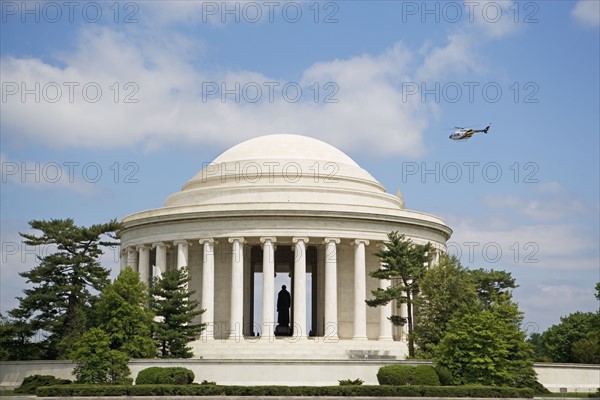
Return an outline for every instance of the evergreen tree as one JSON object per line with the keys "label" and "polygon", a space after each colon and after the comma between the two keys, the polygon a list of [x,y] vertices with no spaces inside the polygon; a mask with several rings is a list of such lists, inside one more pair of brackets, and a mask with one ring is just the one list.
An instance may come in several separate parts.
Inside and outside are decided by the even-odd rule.
{"label": "evergreen tree", "polygon": [[449,369],[453,376],[455,384],[467,384],[492,385],[518,387],[534,387],[536,383],[536,376],[533,367],[533,349],[525,340],[525,333],[520,330],[522,315],[517,306],[511,299],[510,293],[504,293],[492,301],[487,309],[479,312],[469,313],[455,316],[449,323],[446,335],[442,339],[436,349],[436,362],[440,365]]}
{"label": "evergreen tree", "polygon": [[129,268],[125,268],[120,273],[116,280],[104,289],[97,304],[97,326],[109,336],[109,349],[121,351],[131,358],[151,358],[156,356],[156,347],[152,335],[153,314],[149,307],[148,287],[141,281],[138,273]]}
{"label": "evergreen tree", "polygon": [[388,318],[395,325],[401,325],[408,324],[409,337],[408,338],[409,356],[414,358],[415,350],[413,336],[413,317],[413,300],[419,291],[419,285],[422,278],[433,257],[433,248],[430,242],[424,245],[416,244],[397,232],[388,233],[388,239],[384,244],[385,248],[374,254],[381,259],[380,269],[368,273],[372,278],[390,280],[392,285],[385,289],[379,288],[372,292],[374,298],[366,301],[369,306],[374,307],[387,304],[395,299],[398,309],[404,302],[407,306],[407,318],[397,315],[393,315]]}
{"label": "evergreen tree", "polygon": [[204,328],[204,324],[192,324],[194,318],[201,314],[205,310],[198,310],[199,302],[190,298],[196,292],[187,290],[190,280],[187,267],[166,271],[162,277],[154,277],[151,293],[151,307],[158,318],[156,323],[154,336],[158,343],[159,355],[164,358],[190,358],[194,355],[187,345],[190,341],[195,340]]}
{"label": "evergreen tree", "polygon": [[462,267],[458,259],[443,254],[439,263],[430,267],[422,278],[420,286],[421,293],[415,300],[415,307],[418,312],[415,316],[416,322],[413,334],[415,343],[418,347],[418,357],[429,358],[433,356],[435,347],[446,334],[449,321],[455,316],[475,311],[479,309],[477,305],[478,299],[476,288],[468,270]]}
{"label": "evergreen tree", "polygon": [[20,233],[27,246],[40,246],[46,254],[48,247],[56,250],[52,253],[39,258],[40,264],[27,272],[19,273],[34,287],[24,290],[25,297],[19,297],[19,307],[9,312],[21,325],[20,334],[32,336],[40,331],[47,339],[38,345],[43,351],[42,358],[59,358],[66,357],[75,340],[84,332],[88,325],[88,316],[91,301],[94,296],[93,291],[101,291],[108,282],[109,270],[101,266],[98,260],[103,253],[103,248],[117,245],[114,234],[122,225],[115,220],[86,227],[77,226],[72,219],[54,219],[49,221],[35,220],[29,222],[30,228],[42,231],[41,235]]}
{"label": "evergreen tree", "polygon": [[111,349],[111,339],[109,335],[98,328],[92,328],[85,333],[76,343],[76,347],[71,356],[77,365],[74,369],[74,373],[78,383],[95,384],[102,384],[106,383],[115,384],[124,384],[130,382],[128,378],[130,374],[128,364],[129,358],[126,353],[118,350]]}

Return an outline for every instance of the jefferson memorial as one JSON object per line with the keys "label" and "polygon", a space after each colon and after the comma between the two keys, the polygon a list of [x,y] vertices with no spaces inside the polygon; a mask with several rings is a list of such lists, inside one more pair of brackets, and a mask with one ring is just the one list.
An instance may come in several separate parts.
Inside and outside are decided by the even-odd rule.
{"label": "jefferson memorial", "polygon": [[[391,282],[371,278],[368,273],[379,268],[379,260],[375,255],[391,231],[398,231],[416,243],[432,243],[436,249],[444,252],[452,231],[439,217],[407,209],[400,191],[395,195],[386,192],[383,186],[342,151],[317,139],[296,135],[279,134],[259,137],[237,144],[209,162],[178,191],[167,198],[164,207],[135,213],[124,218],[124,228],[121,232],[121,267],[130,266],[138,271],[142,280],[150,284],[152,278],[170,269],[187,266],[191,278],[190,287],[204,312],[198,318],[208,327],[192,345],[195,359],[214,360],[249,359],[321,359],[325,360],[360,359],[405,359],[407,352],[406,333],[402,327],[393,326],[387,317],[399,313],[407,316],[402,304],[398,311],[395,304],[375,308],[367,307],[365,300],[373,297],[370,291],[388,286]],[[285,284],[290,294],[290,303],[277,309],[278,293]],[[289,320],[285,327],[280,326],[282,314]]]}

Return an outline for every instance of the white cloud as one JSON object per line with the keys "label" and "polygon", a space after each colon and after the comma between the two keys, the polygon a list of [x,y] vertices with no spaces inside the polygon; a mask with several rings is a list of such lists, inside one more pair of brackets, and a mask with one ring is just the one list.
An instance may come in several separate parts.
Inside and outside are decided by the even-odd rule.
{"label": "white cloud", "polygon": [[600,26],[600,0],[579,0],[576,4],[571,13],[572,16],[577,22],[590,27],[596,27]]}
{"label": "white cloud", "polygon": [[[4,109],[1,127],[9,139],[34,142],[52,146],[85,147],[125,147],[136,146],[155,147],[167,142],[198,145],[214,144],[227,145],[261,134],[287,132],[316,136],[346,149],[364,149],[368,152],[417,156],[423,153],[422,135],[427,125],[427,109],[418,96],[403,98],[400,82],[410,81],[412,53],[399,44],[382,53],[316,63],[304,71],[300,82],[284,82],[254,71],[238,71],[208,72],[197,68],[187,55],[192,44],[175,35],[181,46],[172,46],[167,41],[128,35],[105,29],[88,29],[82,33],[78,48],[74,53],[60,56],[64,69],[38,59],[2,57]],[[454,53],[436,49],[429,57],[441,63]],[[302,99],[297,102],[292,101],[299,86],[302,92]],[[222,89],[237,91],[239,102],[232,93],[225,95]],[[261,101],[252,104],[258,93]],[[23,94],[23,88],[36,93]],[[209,90],[218,89],[219,93],[211,94]],[[274,99],[269,99],[271,89]]]}

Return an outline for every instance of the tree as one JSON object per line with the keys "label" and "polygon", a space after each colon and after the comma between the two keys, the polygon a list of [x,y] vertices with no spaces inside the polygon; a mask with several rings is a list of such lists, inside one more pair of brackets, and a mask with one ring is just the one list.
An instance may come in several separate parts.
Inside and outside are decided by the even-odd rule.
{"label": "tree", "polygon": [[477,309],[478,296],[475,285],[468,270],[462,267],[457,258],[444,255],[440,258],[439,263],[430,267],[423,276],[420,286],[421,293],[415,300],[415,308],[419,312],[415,315],[416,323],[413,333],[418,355],[423,358],[431,358],[437,345],[447,332],[447,325],[454,316],[471,312]]}
{"label": "tree", "polygon": [[509,289],[513,289],[517,287],[515,280],[509,272],[504,271],[486,270],[482,268],[472,270],[468,270],[476,287],[479,299],[483,308],[487,308],[499,296],[505,293],[508,293]]}
{"label": "tree", "polygon": [[111,339],[109,335],[98,328],[92,328],[85,333],[76,343],[76,348],[72,354],[72,358],[77,365],[74,369],[74,374],[79,383],[96,384],[102,384],[106,383],[115,384],[120,384],[129,383],[128,379],[130,372],[128,365],[129,358],[126,353],[118,350],[111,349]]}
{"label": "tree", "polygon": [[388,241],[384,242],[385,248],[374,254],[381,259],[380,269],[368,273],[372,278],[390,280],[391,284],[387,289],[379,288],[371,292],[375,298],[365,301],[369,306],[374,307],[385,305],[395,300],[398,309],[405,302],[407,306],[407,318],[398,315],[393,315],[388,318],[395,325],[403,325],[407,323],[409,335],[408,340],[409,356],[414,358],[415,352],[414,342],[412,337],[413,327],[412,308],[413,300],[418,293],[420,281],[423,276],[433,257],[433,248],[431,244],[419,245],[395,231],[388,234]]}
{"label": "tree", "polygon": [[536,376],[533,367],[533,351],[530,345],[525,342],[525,333],[519,330],[522,319],[522,314],[515,303],[511,301],[509,292],[499,296],[490,303],[488,309],[478,312],[456,315],[448,324],[447,332],[436,348],[436,362],[440,365],[449,369],[453,376],[455,384],[472,384],[520,387],[533,387],[536,383]]}
{"label": "tree", "polygon": [[141,281],[138,273],[129,268],[124,268],[114,282],[108,285],[103,291],[97,305],[97,327],[108,335],[110,349],[124,352],[129,358],[150,358],[156,356],[156,347],[152,336],[153,314],[149,307],[148,287]]}
{"label": "tree", "polygon": [[545,354],[551,358],[553,362],[567,363],[588,362],[600,359],[600,342],[598,332],[598,328],[600,325],[600,312],[592,313],[575,312],[565,317],[560,317],[560,323],[552,326],[542,334],[542,344]]}
{"label": "tree", "polygon": [[196,292],[188,290],[188,285],[191,280],[186,267],[166,271],[163,276],[154,278],[151,293],[151,307],[158,318],[154,326],[154,336],[158,343],[159,355],[164,358],[190,358],[194,355],[187,344],[198,336],[204,328],[205,324],[192,324],[194,318],[201,314],[205,310],[198,311],[199,302],[190,298]]}
{"label": "tree", "polygon": [[[25,297],[19,297],[19,307],[9,312],[12,317],[19,320],[21,324],[29,324],[29,336],[42,331],[47,337],[42,346],[45,350],[42,358],[58,358],[65,357],[75,341],[88,327],[87,318],[93,296],[92,291],[101,291],[108,282],[109,270],[101,266],[98,260],[103,253],[103,248],[117,246],[114,234],[122,225],[115,220],[86,227],[77,226],[72,219],[54,219],[49,221],[35,220],[28,222],[31,228],[41,231],[42,235],[20,233],[26,245],[41,247],[46,253],[48,248],[55,248],[54,252],[43,257],[38,256],[39,266],[19,274],[34,286],[24,290]],[[28,329],[22,329],[23,334]]]}

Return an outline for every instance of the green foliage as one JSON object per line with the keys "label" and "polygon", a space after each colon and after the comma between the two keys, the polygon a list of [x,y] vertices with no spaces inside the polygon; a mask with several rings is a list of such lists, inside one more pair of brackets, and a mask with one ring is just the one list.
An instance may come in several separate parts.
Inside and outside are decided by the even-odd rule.
{"label": "green foliage", "polygon": [[552,326],[542,334],[541,341],[544,355],[550,357],[553,362],[568,363],[600,363],[600,335],[598,331],[600,324],[600,312],[593,313],[591,312],[586,313],[576,312],[560,319],[560,323]]}
{"label": "green foliage", "polygon": [[[27,246],[41,246],[45,255],[50,247],[55,252],[39,258],[40,264],[28,271],[19,274],[30,284],[30,288],[24,290],[25,297],[19,297],[19,307],[10,311],[10,315],[18,322],[18,340],[30,340],[38,331],[43,331],[47,339],[36,347],[42,351],[41,358],[65,358],[75,342],[88,327],[88,315],[93,297],[93,291],[101,291],[108,282],[109,270],[101,266],[98,260],[103,253],[103,248],[116,246],[119,242],[103,239],[104,235],[114,239],[114,233],[122,226],[116,220],[87,227],[76,226],[72,219],[54,219],[49,221],[35,220],[28,222],[31,228],[42,232],[42,235],[20,233]],[[9,355],[11,359],[17,358]]]}
{"label": "green foliage", "polygon": [[542,334],[538,333],[539,332],[534,332],[525,340],[531,345],[534,352],[534,361],[539,362],[552,362],[551,358],[546,355],[543,347],[542,338]]}
{"label": "green foliage", "polygon": [[263,398],[269,396],[299,396],[322,397],[330,396],[343,397],[351,397],[355,396],[370,397],[463,397],[486,398],[533,398],[533,391],[529,389],[521,389],[502,387],[466,386],[455,387],[449,386],[367,386],[363,385],[314,387],[292,386],[231,386],[209,385],[144,385],[122,386],[96,385],[69,385],[61,386],[41,387],[36,394],[41,397],[111,396],[252,396]]}
{"label": "green foliage", "polygon": [[149,384],[153,385],[158,384],[164,385],[165,384],[184,385],[193,383],[195,377],[193,372],[188,369],[180,367],[150,367],[139,372],[139,373],[136,379],[136,385],[140,385]]}
{"label": "green foliage", "polygon": [[436,350],[437,363],[451,371],[455,384],[465,384],[496,385],[518,387],[530,387],[535,384],[535,374],[532,361],[533,353],[531,346],[525,342],[525,334],[519,330],[523,314],[518,311],[517,305],[511,301],[509,294],[505,294],[490,304],[490,308],[481,312],[461,315],[454,318],[449,322],[447,332]]}
{"label": "green foliage", "polygon": [[163,358],[191,358],[194,354],[187,345],[190,341],[195,340],[204,328],[204,324],[192,324],[193,320],[205,310],[198,311],[199,302],[190,298],[196,292],[188,290],[188,285],[191,280],[186,267],[168,270],[160,277],[154,277],[151,292],[151,308],[159,318],[154,327],[154,336],[158,344],[159,355]]}
{"label": "green foliage", "polygon": [[449,386],[453,384],[453,377],[451,371],[447,368],[443,366],[439,365],[435,365],[435,367],[434,368],[439,378],[440,384],[444,386]]}
{"label": "green foliage", "polygon": [[105,383],[116,384],[122,384],[127,383],[130,372],[128,365],[129,358],[126,353],[110,348],[110,336],[98,328],[92,328],[82,336],[76,344],[76,348],[72,355],[73,360],[77,364],[74,371],[78,383],[97,384]]}
{"label": "green foliage", "polygon": [[388,234],[388,239],[384,244],[385,248],[374,254],[380,259],[380,269],[368,273],[371,277],[382,280],[390,280],[391,284],[387,289],[379,288],[371,292],[375,298],[366,300],[367,305],[374,307],[385,305],[395,300],[398,308],[406,302],[408,318],[396,314],[389,317],[390,321],[396,325],[408,324],[409,339],[408,337],[409,356],[413,357],[415,353],[414,343],[412,337],[413,328],[412,311],[413,300],[419,291],[419,285],[427,267],[431,263],[434,253],[431,243],[420,245],[415,243],[394,231]]}
{"label": "green foliage", "polygon": [[513,289],[517,287],[515,280],[510,273],[505,271],[485,270],[481,268],[474,270],[468,270],[469,273],[475,285],[481,305],[484,309],[490,307],[494,300],[503,295],[510,293],[509,289]]}
{"label": "green foliage", "polygon": [[153,358],[156,354],[156,346],[151,336],[154,316],[149,307],[148,287],[140,281],[139,274],[130,268],[125,268],[113,283],[109,284],[103,291],[97,305],[97,315],[98,327],[109,336],[110,349],[124,352],[129,358]]}
{"label": "green foliage", "polygon": [[377,378],[380,385],[429,385],[433,386],[440,385],[440,381],[435,369],[431,366],[422,365],[420,366],[398,365],[389,365],[380,368],[377,374]]}
{"label": "green foliage", "polygon": [[14,390],[14,393],[23,394],[35,394],[38,387],[46,386],[59,385],[64,385],[72,383],[70,380],[57,378],[51,375],[32,375],[26,377],[23,381],[19,387]]}
{"label": "green foliage", "polygon": [[352,386],[361,385],[365,382],[359,378],[353,380],[349,379],[343,380],[339,380],[339,385],[342,386]]}
{"label": "green foliage", "polygon": [[418,311],[415,316],[416,321],[413,336],[418,349],[417,355],[422,358],[432,358],[434,354],[434,349],[446,333],[448,323],[454,316],[474,311],[477,307],[477,301],[478,297],[475,285],[468,270],[462,267],[457,258],[443,255],[440,259],[439,263],[430,267],[425,273],[421,281],[420,287],[421,293],[415,300],[415,309]]}

